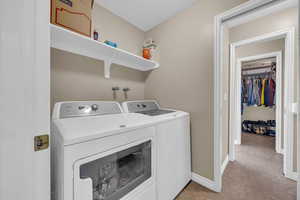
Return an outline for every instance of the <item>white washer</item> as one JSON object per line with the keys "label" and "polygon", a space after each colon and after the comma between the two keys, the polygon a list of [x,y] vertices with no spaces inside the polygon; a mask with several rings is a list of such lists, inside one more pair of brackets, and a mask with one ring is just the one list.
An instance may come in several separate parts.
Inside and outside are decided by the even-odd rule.
{"label": "white washer", "polygon": [[173,200],[181,192],[191,179],[191,158],[190,135],[190,118],[188,113],[182,111],[167,109],[161,109],[158,103],[155,101],[149,100],[151,101],[131,101],[122,103],[125,112],[132,113],[137,113],[148,116],[150,121],[155,123],[157,143],[157,200]]}
{"label": "white washer", "polygon": [[63,102],[55,105],[53,113],[51,158],[52,170],[52,200],[152,200],[156,199],[156,149],[155,128],[151,126],[147,117],[142,117],[138,114],[123,113],[119,103],[113,102]]}

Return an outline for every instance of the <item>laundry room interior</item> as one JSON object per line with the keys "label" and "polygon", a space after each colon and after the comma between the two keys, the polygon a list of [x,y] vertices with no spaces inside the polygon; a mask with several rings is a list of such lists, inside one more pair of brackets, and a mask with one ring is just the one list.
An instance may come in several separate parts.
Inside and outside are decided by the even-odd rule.
{"label": "laundry room interior", "polygon": [[[200,177],[213,179],[213,150],[211,144],[213,137],[206,134],[212,130],[211,118],[213,109],[202,102],[211,102],[214,95],[210,92],[213,85],[211,77],[206,75],[213,73],[212,69],[197,64],[205,57],[211,56],[208,51],[202,51],[204,45],[211,49],[213,43],[212,35],[204,35],[208,39],[199,41],[198,37],[203,30],[193,28],[200,23],[199,19],[205,19],[214,13],[197,13],[196,11],[200,5],[195,4],[186,10],[159,24],[153,25],[131,20],[119,7],[104,1],[86,1],[92,4],[90,11],[91,21],[91,39],[127,53],[127,57],[117,56],[122,52],[115,52],[112,58],[97,56],[87,48],[82,41],[82,51],[74,51],[69,44],[60,41],[60,27],[56,24],[52,25],[53,36],[58,38],[51,49],[51,111],[56,103],[63,102],[95,102],[99,101],[116,102],[129,107],[122,108],[130,112],[130,108],[139,113],[147,112],[141,108],[132,108],[136,106],[152,106],[149,100],[157,103],[163,108],[182,110],[190,114],[191,160],[191,179],[197,183],[203,183]],[[230,65],[225,66],[226,72],[223,77],[224,85],[223,89],[224,103],[227,107],[223,114],[223,126],[222,174],[227,167],[227,163],[236,159],[243,164],[251,166],[265,165],[264,161],[254,158],[266,157],[274,167],[274,171],[269,170],[270,174],[278,176],[282,173],[288,174],[282,167],[288,165],[283,162],[284,134],[284,120],[280,117],[284,106],[277,106],[276,102],[281,105],[284,100],[283,89],[279,87],[284,80],[285,38],[278,38],[255,42],[236,47],[234,54],[236,59],[241,59],[239,76],[240,82],[240,101],[232,103],[240,108],[237,133],[234,139],[233,149],[237,153],[230,153],[230,135],[231,123],[229,112],[235,114],[238,110],[230,110],[230,91]],[[227,25],[225,29],[224,44],[224,52],[229,54],[231,44],[253,35],[257,35],[257,31],[250,29],[258,24],[267,27],[267,23],[275,24],[274,17],[279,16],[284,19],[278,22],[275,30],[291,26],[297,26],[297,19],[298,7],[292,6],[286,9],[282,9],[271,15],[259,18],[238,26]],[[164,188],[165,193],[158,191],[158,199],[173,199],[178,195],[178,199],[185,199],[185,192],[180,193],[188,182],[184,182],[179,189]],[[92,177],[94,188],[94,179],[99,175],[91,175],[97,172],[97,165],[103,161],[94,161],[83,169],[84,177],[88,176]],[[286,189],[292,192],[296,188],[295,183],[288,180],[284,177],[280,176]],[[137,65],[144,60],[151,67],[143,69],[143,65]],[[140,56],[143,60],[134,60],[131,55]],[[230,57],[225,55],[224,64],[229,63]],[[260,30],[260,34],[270,32],[265,28]],[[118,182],[117,178],[112,180],[108,185]],[[93,199],[97,199],[98,193],[93,192]],[[235,159],[230,159],[231,154],[237,154]],[[244,163],[244,157],[253,162]],[[289,178],[295,180],[295,175],[289,174]],[[99,53],[105,53],[104,50],[99,49]],[[198,74],[207,74],[200,78]],[[297,166],[293,161],[293,170]],[[250,155],[247,151],[257,153]],[[233,176],[236,172],[226,174]],[[188,187],[192,187],[194,183],[190,183]],[[189,49],[196,49],[192,53]],[[198,46],[201,41],[201,50]],[[175,137],[170,134],[168,137]],[[296,160],[296,150],[294,156]]]}
{"label": "laundry room interior", "polygon": [[0,129],[0,200],[211,200],[300,200],[300,129],[299,0],[150,0],[47,0],[43,1],[29,0],[1,0],[0,5]]}

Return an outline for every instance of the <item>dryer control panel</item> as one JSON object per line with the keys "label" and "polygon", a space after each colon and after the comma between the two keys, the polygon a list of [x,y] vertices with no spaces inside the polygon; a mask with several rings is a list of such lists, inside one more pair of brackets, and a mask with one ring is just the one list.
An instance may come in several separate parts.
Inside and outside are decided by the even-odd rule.
{"label": "dryer control panel", "polygon": [[124,105],[127,107],[128,111],[128,112],[132,113],[143,112],[148,111],[161,109],[156,101],[131,101],[129,102],[124,102]]}
{"label": "dryer control panel", "polygon": [[152,100],[149,100],[145,101],[132,101],[124,102],[123,105],[125,112],[134,113],[138,113],[150,116],[156,116],[171,113],[176,112],[173,110],[161,109],[159,105],[156,101]]}
{"label": "dryer control panel", "polygon": [[76,102],[66,102],[58,103],[56,104],[54,109],[53,118],[57,118],[61,119],[66,118],[80,117],[91,116],[100,115],[115,114],[119,114],[123,112],[119,103],[117,102],[96,101],[80,101]]}

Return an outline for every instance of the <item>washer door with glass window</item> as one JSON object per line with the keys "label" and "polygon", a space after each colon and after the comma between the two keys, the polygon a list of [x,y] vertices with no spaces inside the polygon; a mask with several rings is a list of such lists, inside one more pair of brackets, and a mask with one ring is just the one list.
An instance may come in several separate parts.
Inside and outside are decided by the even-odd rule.
{"label": "washer door with glass window", "polygon": [[131,145],[133,146],[128,145],[117,149],[77,161],[74,166],[74,188],[75,200],[118,200],[122,198],[151,178],[152,172],[151,139],[142,143]]}

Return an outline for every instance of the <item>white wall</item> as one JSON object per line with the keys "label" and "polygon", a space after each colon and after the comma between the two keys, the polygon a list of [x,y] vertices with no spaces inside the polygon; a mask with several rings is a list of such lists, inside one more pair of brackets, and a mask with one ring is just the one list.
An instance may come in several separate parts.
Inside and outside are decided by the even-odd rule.
{"label": "white wall", "polygon": [[272,120],[276,120],[276,111],[275,107],[271,108],[260,106],[261,107],[251,106],[245,106],[244,108],[244,112],[242,116],[242,121],[246,120],[257,121],[261,120],[265,121]]}

